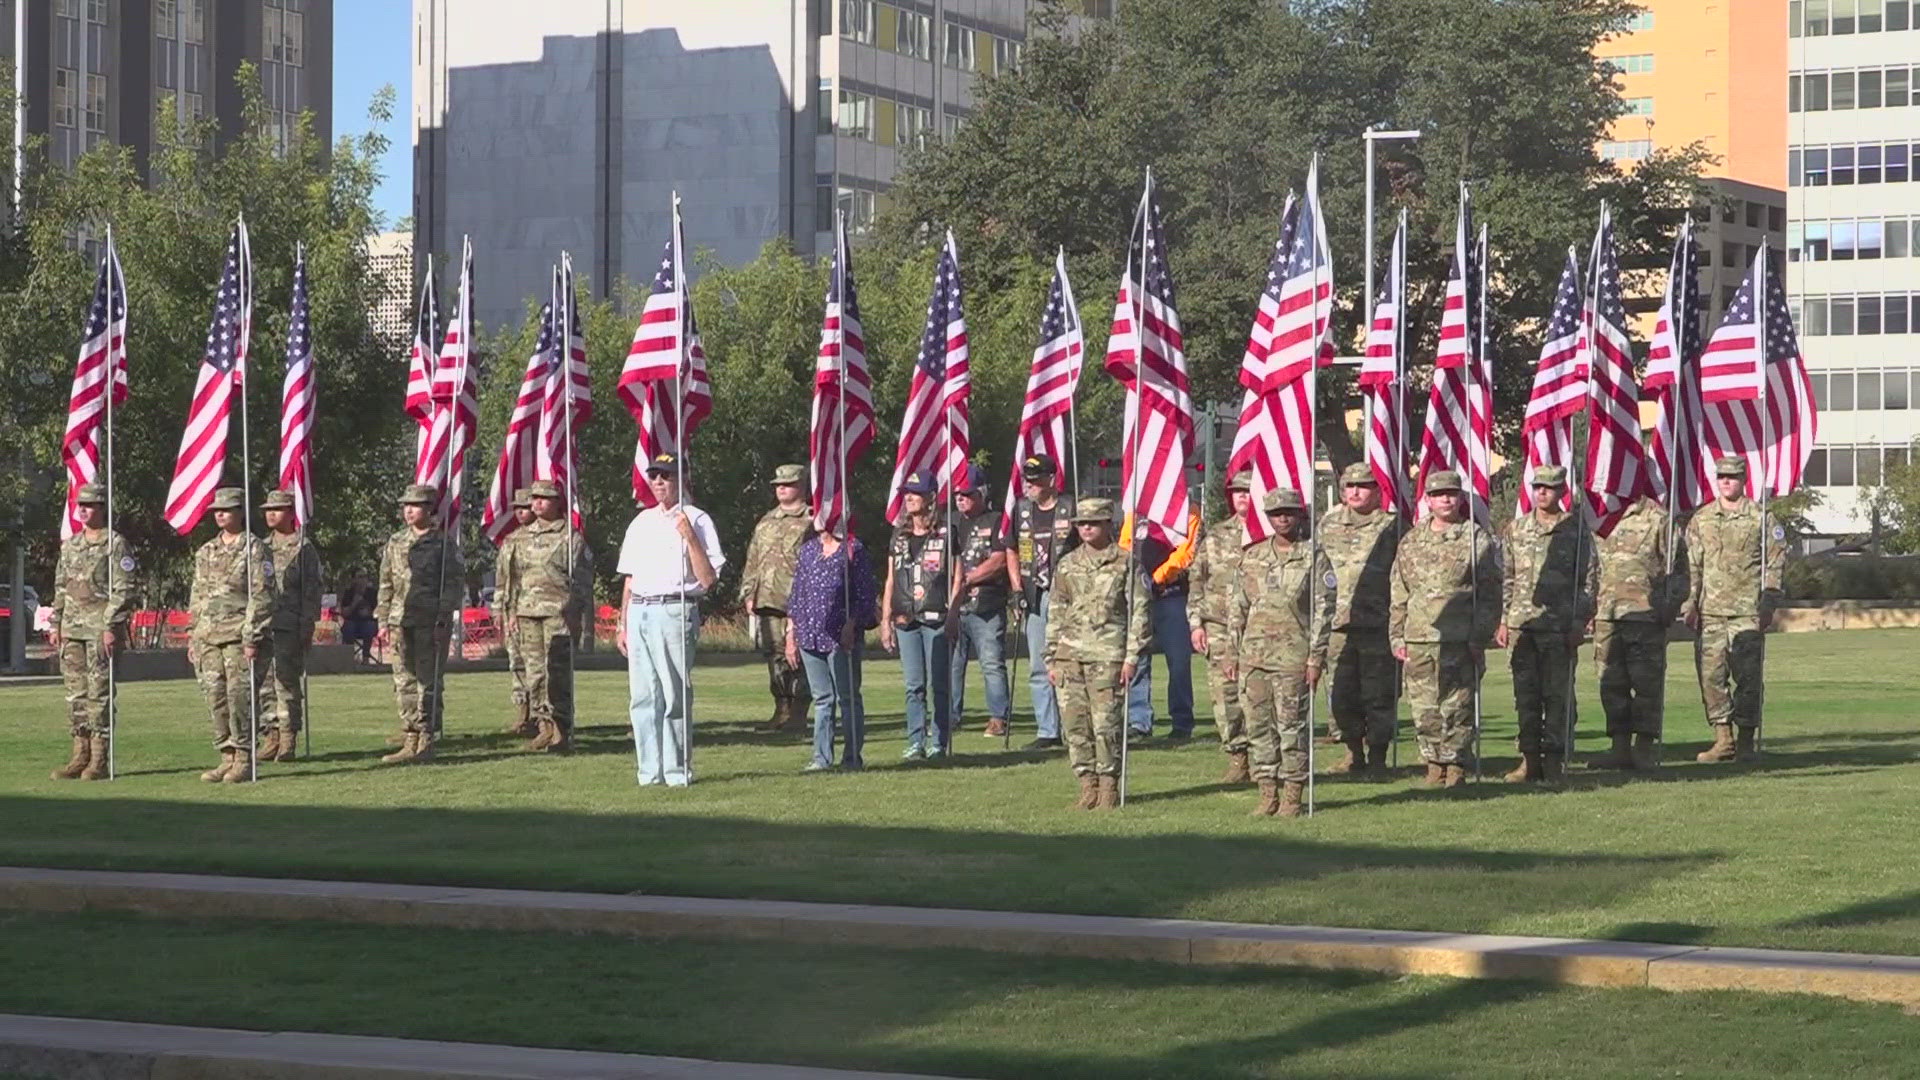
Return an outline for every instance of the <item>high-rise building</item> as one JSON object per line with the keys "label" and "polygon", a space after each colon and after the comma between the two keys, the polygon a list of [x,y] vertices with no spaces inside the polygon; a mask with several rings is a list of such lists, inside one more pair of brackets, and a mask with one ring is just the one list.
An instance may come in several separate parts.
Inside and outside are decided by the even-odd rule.
{"label": "high-rise building", "polygon": [[332,138],[332,0],[0,0],[0,17],[8,31],[0,39],[0,54],[13,68],[20,109],[17,119],[25,134],[46,136],[51,162],[65,166],[102,141],[131,147],[136,167],[144,173],[153,148],[156,111],[168,105],[180,116],[214,116],[223,139],[242,131],[242,93],[234,78],[243,62],[254,65],[274,130],[285,129],[303,111],[312,113],[314,135],[326,146]]}
{"label": "high-rise building", "polygon": [[411,232],[385,232],[368,237],[369,270],[376,278],[375,300],[368,314],[370,330],[389,353],[397,353],[407,348],[414,335],[415,300]]}
{"label": "high-rise building", "polygon": [[1788,7],[1787,283],[1820,411],[1819,433],[1807,480],[1825,499],[1813,523],[1829,534],[1866,533],[1874,526],[1866,493],[1881,481],[1886,465],[1904,462],[1920,429],[1920,272],[1920,5],[1901,0],[1792,0]]}

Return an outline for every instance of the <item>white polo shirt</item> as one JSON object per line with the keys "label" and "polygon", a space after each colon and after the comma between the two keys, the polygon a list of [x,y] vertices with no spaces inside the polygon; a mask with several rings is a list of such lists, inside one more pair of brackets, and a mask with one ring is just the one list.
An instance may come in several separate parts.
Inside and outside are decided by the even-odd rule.
{"label": "white polo shirt", "polygon": [[[618,557],[616,572],[630,578],[630,591],[633,596],[665,596],[683,593],[691,598],[701,596],[705,590],[694,573],[681,536],[666,512],[655,506],[642,510],[627,527]],[[673,510],[684,512],[716,575],[726,564],[710,514],[682,501]]]}

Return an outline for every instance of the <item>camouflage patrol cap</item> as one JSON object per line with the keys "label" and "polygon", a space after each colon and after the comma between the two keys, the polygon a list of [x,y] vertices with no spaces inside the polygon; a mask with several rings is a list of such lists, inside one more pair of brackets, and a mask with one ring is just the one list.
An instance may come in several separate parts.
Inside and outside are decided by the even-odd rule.
{"label": "camouflage patrol cap", "polygon": [[77,505],[103,505],[107,502],[105,486],[97,483],[88,483],[80,486],[76,494],[75,501]]}
{"label": "camouflage patrol cap", "polygon": [[1715,471],[1716,477],[1737,478],[1744,479],[1747,475],[1747,464],[1744,458],[1736,455],[1730,455],[1719,458],[1716,463]]}
{"label": "camouflage patrol cap", "polygon": [[512,508],[517,509],[531,509],[531,491],[527,488],[523,487],[515,490],[512,501]]}
{"label": "camouflage patrol cap", "polygon": [[1377,480],[1369,464],[1362,462],[1352,464],[1343,469],[1340,478],[1342,484],[1348,486],[1362,485],[1377,486]]}
{"label": "camouflage patrol cap", "polygon": [[1050,481],[1056,476],[1057,464],[1050,455],[1043,453],[1035,453],[1022,460],[1021,471],[1023,479],[1030,481]]}
{"label": "camouflage patrol cap", "polygon": [[559,486],[554,480],[534,480],[526,489],[530,499],[535,498],[542,498],[553,499],[561,497],[561,492]]}
{"label": "camouflage patrol cap", "polygon": [[1428,476],[1425,489],[1427,493],[1460,492],[1463,488],[1460,472],[1449,469],[1436,471]]}
{"label": "camouflage patrol cap", "polygon": [[1286,512],[1304,512],[1304,505],[1301,494],[1298,490],[1289,488],[1277,488],[1268,492],[1263,501],[1263,507],[1266,513],[1271,514]]}
{"label": "camouflage patrol cap", "polygon": [[291,493],[283,489],[277,489],[266,494],[261,504],[262,510],[279,510],[293,509],[296,504]]}
{"label": "camouflage patrol cap", "polygon": [[438,489],[431,485],[413,484],[405,487],[399,502],[403,504],[423,505],[431,507],[437,503],[439,496]]}
{"label": "camouflage patrol cap", "polygon": [[770,483],[776,485],[803,485],[806,481],[806,469],[800,464],[783,464],[774,469]]}
{"label": "camouflage patrol cap", "polygon": [[243,505],[243,491],[237,487],[223,487],[216,490],[208,508],[214,510],[241,510]]}
{"label": "camouflage patrol cap", "polygon": [[1231,475],[1226,485],[1226,491],[1247,491],[1251,489],[1253,474],[1251,468],[1244,468]]}
{"label": "camouflage patrol cap", "polygon": [[1531,482],[1531,486],[1544,486],[1558,488],[1564,488],[1567,483],[1567,471],[1565,467],[1557,465],[1540,465],[1534,472]]}
{"label": "camouflage patrol cap", "polygon": [[1115,514],[1115,502],[1107,498],[1087,497],[1080,500],[1076,508],[1072,520],[1074,524],[1091,523],[1112,524]]}

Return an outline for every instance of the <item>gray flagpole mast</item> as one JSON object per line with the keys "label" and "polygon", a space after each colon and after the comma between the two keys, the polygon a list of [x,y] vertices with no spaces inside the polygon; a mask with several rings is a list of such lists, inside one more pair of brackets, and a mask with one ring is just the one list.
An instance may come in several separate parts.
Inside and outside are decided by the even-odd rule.
{"label": "gray flagpole mast", "polygon": [[[1568,509],[1575,517],[1575,625],[1572,632],[1577,635],[1583,628],[1577,619],[1580,590],[1578,586],[1586,572],[1585,551],[1589,542],[1590,505],[1583,483],[1588,477],[1582,468],[1584,457],[1574,439],[1577,432],[1569,418],[1569,446]],[[1585,329],[1586,362],[1588,377],[1583,404],[1588,414],[1587,446],[1591,447],[1593,414],[1592,406],[1593,368],[1597,347],[1599,312],[1599,279],[1601,266],[1601,242],[1608,234],[1609,209],[1603,200],[1601,207],[1601,224],[1589,262],[1589,276],[1584,293],[1593,319]],[[1569,672],[1563,723],[1562,774],[1571,761],[1575,746],[1577,722],[1577,707],[1575,695],[1580,638],[1575,636],[1571,644],[1568,661]],[[1577,258],[1577,247],[1569,245],[1569,255]]]}
{"label": "gray flagpole mast", "polygon": [[1062,284],[1062,301],[1065,312],[1072,320],[1073,325],[1082,338],[1082,350],[1079,364],[1074,367],[1069,389],[1067,418],[1071,467],[1065,470],[1071,489],[1071,498],[1074,505],[1069,508],[1069,514],[1076,513],[1079,494],[1079,465],[1077,435],[1077,411],[1075,403],[1077,388],[1085,358],[1084,331],[1065,263],[1064,246],[1059,246],[1056,257],[1056,271]]}
{"label": "gray flagpole mast", "polygon": [[[1126,533],[1124,550],[1132,560],[1139,558],[1137,499],[1140,476],[1138,456],[1142,410],[1144,359],[1144,294],[1146,274],[1148,235],[1151,224],[1152,174],[1148,166],[1134,234],[1139,238],[1140,261],[1138,278],[1132,282],[1131,294],[1134,338],[1134,382],[1130,404],[1133,412],[1123,465],[1128,480],[1119,524]],[[1120,769],[1117,785],[1118,805],[1124,807],[1126,801],[1131,723],[1126,704],[1126,679],[1118,689],[1121,698],[1121,726],[1119,744]],[[1133,605],[1141,587],[1139,566],[1128,571],[1127,616],[1130,631]],[[1151,664],[1150,652],[1135,662]],[[1077,517],[1077,507],[1070,512]]]}
{"label": "gray flagpole mast", "polygon": [[[1392,268],[1395,311],[1395,375],[1392,384],[1395,459],[1392,463],[1396,471],[1396,493],[1412,483],[1408,457],[1411,448],[1407,445],[1410,425],[1407,421],[1406,380],[1406,233],[1408,210],[1401,207]],[[1404,691],[1403,665],[1395,664],[1395,694],[1392,751],[1392,767],[1397,769],[1398,736],[1400,732],[1399,703]],[[1401,507],[1413,500],[1397,498],[1393,512],[1397,523],[1403,523],[1409,530],[1412,526],[1412,515],[1405,513]]]}
{"label": "gray flagpole mast", "polygon": [[[301,673],[301,715],[306,757],[311,757],[311,733],[313,714],[307,665],[303,663]],[[309,310],[308,351],[308,375],[316,407],[309,414],[309,434],[308,455],[311,459],[312,426],[317,415],[317,373],[312,360],[311,316]],[[304,242],[296,242],[296,265],[304,267]],[[310,519],[313,512],[314,501],[311,497],[306,500],[306,512]],[[311,468],[305,472],[305,482],[311,495],[312,481]],[[299,521],[296,526],[304,532],[311,525],[311,521]],[[309,638],[303,647],[310,648],[312,643],[310,631]]]}
{"label": "gray flagpole mast", "polygon": [[[947,364],[943,359],[941,395],[942,425],[945,448],[941,458],[940,472],[936,477],[936,497],[944,481],[947,492],[941,515],[943,519],[945,564],[949,577],[947,610],[942,630],[943,635],[951,632],[959,615],[956,609],[963,577],[957,565],[957,546],[954,534],[954,517],[958,488],[954,480],[954,408],[946,400]],[[936,729],[936,741],[944,740],[943,756],[950,760],[953,746],[953,735],[960,719],[953,711],[954,689],[951,683],[951,650],[956,647],[963,650],[968,646],[955,632],[948,641],[949,661],[944,673],[934,673],[935,678],[944,674],[948,681],[948,715],[944,735]],[[946,232],[944,254],[951,256],[954,266],[954,291],[959,296],[960,284],[957,247],[950,228]],[[948,327],[941,327],[943,358],[947,351],[950,340]]]}
{"label": "gray flagpole mast", "polygon": [[[1754,264],[1754,277],[1756,282],[1754,316],[1758,346],[1758,407],[1762,430],[1760,449],[1760,476],[1756,488],[1758,493],[1760,540],[1760,562],[1756,610],[1762,609],[1765,600],[1770,532],[1767,516],[1773,478],[1771,464],[1775,455],[1769,403],[1770,374],[1769,367],[1770,265],[1768,243],[1764,237]],[[1771,612],[1759,627],[1759,648],[1762,678],[1758,679],[1754,748],[1756,755],[1763,749],[1765,687],[1764,672],[1766,638]]]}
{"label": "gray flagpole mast", "polygon": [[[1687,341],[1695,316],[1686,304],[1693,282],[1675,279],[1678,275],[1691,273],[1693,245],[1693,222],[1690,210],[1683,221],[1677,275],[1670,266],[1669,291],[1673,298],[1672,334],[1675,353],[1675,371],[1668,398],[1673,435],[1667,448],[1669,456],[1664,562],[1666,578],[1661,591],[1669,596],[1677,548],[1677,521],[1683,486],[1680,470],[1682,461],[1691,462],[1691,456],[1681,452],[1684,425],[1672,407],[1685,403],[1684,382],[1688,360]],[[1662,709],[1656,739],[1659,745],[1664,746],[1664,709]]]}
{"label": "gray flagpole mast", "polygon": [[[1317,569],[1320,550],[1317,532],[1317,453],[1317,377],[1322,324],[1319,316],[1320,250],[1326,243],[1321,231],[1317,187],[1318,152],[1311,160],[1301,214],[1307,218],[1313,231],[1312,273],[1309,306],[1312,351],[1307,372],[1307,490],[1304,494],[1311,575]],[[1307,816],[1312,817],[1315,810],[1315,717],[1319,696],[1318,689],[1309,687],[1305,735],[1307,757]],[[1313,636],[1312,623],[1320,608],[1315,594],[1322,583],[1315,580],[1309,591],[1309,638]]]}
{"label": "gray flagpole mast", "polygon": [[[447,406],[448,426],[447,452],[440,473],[440,501],[448,507],[443,520],[437,523],[443,533],[438,569],[436,607],[444,595],[448,546],[459,544],[459,532],[450,525],[457,513],[457,502],[447,500],[456,467],[453,451],[458,429],[459,398],[463,395],[471,352],[471,238],[463,235],[459,298],[454,316],[460,327],[461,344],[458,372]],[[443,645],[437,641],[437,625],[432,646],[435,658],[431,705],[424,719],[430,736],[437,736],[436,724],[444,714],[444,671],[453,628],[449,626],[449,644]],[[458,619],[460,614],[457,608],[453,618]],[[438,366],[436,352],[435,381]]]}
{"label": "gray flagpole mast", "polygon": [[[113,533],[114,396],[117,389],[118,371],[112,346],[116,287],[125,295],[113,239],[112,226],[108,225],[106,233],[107,293],[106,300],[107,368],[105,396],[103,400],[105,412],[105,472],[106,480],[105,525],[110,546]],[[126,643],[117,642],[106,650],[108,708],[107,713],[108,779],[117,779],[117,681],[116,652]],[[108,560],[108,595],[112,596],[112,578],[117,566],[111,556]],[[19,184],[19,173],[14,181]]]}
{"label": "gray flagpole mast", "polygon": [[[577,536],[575,520],[577,493],[576,477],[577,457],[573,425],[574,399],[572,340],[575,288],[570,254],[562,249],[559,302],[564,305],[565,314],[562,364],[563,454],[566,482],[564,513],[568,532],[567,555],[567,585],[570,597],[576,570],[574,549]],[[577,671],[578,633],[573,633],[574,640],[568,650],[569,682],[573,681]],[[578,613],[582,628],[590,636],[593,631],[589,609]],[[585,331],[582,327],[582,350],[585,351]],[[590,594],[587,609],[592,606]]]}
{"label": "gray flagpole mast", "polygon": [[[242,352],[238,390],[240,395],[242,466],[241,487],[243,500],[242,531],[246,548],[244,577],[250,608],[254,597],[254,560],[252,551],[250,441],[248,414],[250,382],[246,352],[250,346],[252,290],[250,246],[243,214],[236,218],[237,268],[241,327],[240,346]],[[248,658],[249,727],[249,781],[258,781],[258,655]]]}
{"label": "gray flagpole mast", "polygon": [[[1467,403],[1469,437],[1467,470],[1463,481],[1466,486],[1470,541],[1469,545],[1472,606],[1470,640],[1477,634],[1479,602],[1478,561],[1479,515],[1475,503],[1479,496],[1474,469],[1474,453],[1479,436],[1474,430],[1471,387],[1479,381],[1486,344],[1486,235],[1484,225],[1472,252],[1479,260],[1478,302],[1479,326],[1477,335],[1468,335],[1472,343],[1469,369]],[[1484,677],[1484,644],[1476,657],[1470,645],[1469,654],[1476,662],[1473,678],[1473,711],[1474,765],[1476,782],[1484,777],[1481,754],[1483,721],[1481,683]],[[1462,216],[1470,209],[1470,195],[1463,181],[1460,202]],[[1464,285],[1471,286],[1474,268],[1470,262],[1462,268]],[[1490,411],[1492,406],[1492,388],[1485,387]],[[1490,519],[1490,490],[1485,509]],[[1461,225],[1458,236],[1464,243],[1465,231]]]}
{"label": "gray flagpole mast", "polygon": [[[686,312],[689,302],[683,271],[680,196],[673,191],[671,211],[677,329],[673,392],[674,414],[671,427],[673,433],[678,507],[684,517],[688,506],[685,482],[686,424],[684,389],[689,353]],[[693,658],[692,619],[688,611],[686,578],[690,561],[683,552],[679,580],[680,641],[683,654],[678,742],[683,776],[691,783],[691,665]],[[692,543],[702,542],[688,517],[689,532],[694,532]]]}

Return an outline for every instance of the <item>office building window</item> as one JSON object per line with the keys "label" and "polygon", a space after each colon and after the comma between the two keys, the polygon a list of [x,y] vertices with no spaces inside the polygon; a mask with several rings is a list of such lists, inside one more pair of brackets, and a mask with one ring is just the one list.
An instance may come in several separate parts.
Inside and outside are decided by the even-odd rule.
{"label": "office building window", "polygon": [[867,190],[842,186],[837,189],[837,204],[847,223],[848,233],[855,235],[862,235],[871,230],[876,211],[876,193]]}
{"label": "office building window", "polygon": [[77,127],[78,90],[78,75],[76,70],[67,68],[55,68],[52,110],[55,126]]}
{"label": "office building window", "polygon": [[186,40],[192,44],[204,44],[204,29],[206,0],[154,0],[153,20],[157,36],[170,41],[176,40],[176,30],[183,20]]}
{"label": "office building window", "polygon": [[1651,30],[1654,25],[1654,12],[1643,10],[1635,13],[1626,19],[1623,29],[1628,32]]}
{"label": "office building window", "polygon": [[1878,108],[1882,106],[1882,71],[1871,69],[1858,72],[1857,99],[1857,108]]}
{"label": "office building window", "polygon": [[816,185],[816,217],[815,232],[832,232],[835,227],[834,213],[836,205],[835,196],[835,186],[830,183]]}
{"label": "office building window", "polygon": [[945,43],[943,53],[943,60],[946,65],[964,71],[976,71],[977,67],[975,32],[970,29],[948,22],[945,26]]}
{"label": "office building window", "polygon": [[86,131],[91,134],[104,134],[106,130],[107,80],[104,75],[90,73],[87,77],[85,116]]}
{"label": "office building window", "polygon": [[875,43],[877,20],[877,0],[841,0],[841,36],[849,40],[870,45]]}
{"label": "office building window", "polygon": [[1851,186],[1854,182],[1854,166],[1856,149],[1850,146],[1832,147],[1829,170],[1829,181],[1832,186]]}
{"label": "office building window", "polygon": [[1830,0],[1805,0],[1803,35],[1810,37],[1827,36],[1830,25]]}
{"label": "office building window", "polygon": [[1616,73],[1623,74],[1648,74],[1654,72],[1654,54],[1635,54],[1602,58],[1601,64]]}
{"label": "office building window", "polygon": [[1855,73],[1850,71],[1837,71],[1831,73],[1831,106],[1835,111],[1855,108]]}
{"label": "office building window", "polygon": [[1831,0],[1831,30],[1834,35],[1853,34],[1856,30],[1856,14],[1857,0]]}
{"label": "office building window", "polygon": [[1907,29],[1911,26],[1909,5],[1907,0],[1887,0],[1884,7],[1884,29],[1888,31],[1898,31]]}
{"label": "office building window", "polygon": [[817,133],[822,135],[831,134],[834,129],[835,113],[832,80],[823,78],[817,85],[815,104],[817,116]]}
{"label": "office building window", "polygon": [[967,117],[956,113],[947,113],[944,117],[945,128],[944,133],[948,139],[958,135],[967,125],[969,121]]}
{"label": "office building window", "polygon": [[[1018,70],[1023,58],[1024,46],[1022,42],[996,37],[994,41],[995,67],[995,74],[1006,74]],[[1652,105],[1649,98],[1649,110]]]}
{"label": "office building window", "polygon": [[839,134],[853,138],[873,140],[873,122],[874,100],[872,95],[842,89],[840,97],[839,108],[836,128]]}
{"label": "office building window", "polygon": [[931,53],[932,21],[930,16],[902,10],[896,16],[895,52],[921,60],[929,60]]}
{"label": "office building window", "polygon": [[[1635,97],[1623,99],[1623,115],[1634,116],[1652,116],[1654,111],[1654,99],[1650,97]],[[1797,92],[1797,86],[1793,90]]]}
{"label": "office building window", "polygon": [[1880,145],[1870,144],[1858,148],[1857,157],[1856,181],[1860,184],[1877,184],[1881,182],[1881,166],[1883,149]]}
{"label": "office building window", "polygon": [[1600,155],[1604,160],[1639,160],[1648,157],[1651,152],[1651,141],[1646,139],[1639,140],[1605,141],[1601,144]]}
{"label": "office building window", "polygon": [[896,128],[895,137],[896,145],[923,148],[932,131],[932,114],[930,109],[900,103],[895,108]]}
{"label": "office building window", "polygon": [[1783,231],[1786,219],[1784,206],[1768,206],[1767,211],[1767,229],[1772,232],[1779,232]]}
{"label": "office building window", "polygon": [[1805,87],[1803,101],[1804,111],[1810,112],[1825,111],[1829,108],[1830,94],[1829,96],[1830,76],[1825,73],[1809,73],[1804,76]]}
{"label": "office building window", "polygon": [[286,63],[290,66],[302,66],[304,51],[304,16],[298,11],[286,10],[277,4],[269,3],[263,8],[263,43],[264,55],[268,60]]}

